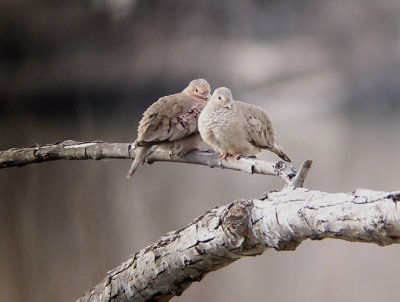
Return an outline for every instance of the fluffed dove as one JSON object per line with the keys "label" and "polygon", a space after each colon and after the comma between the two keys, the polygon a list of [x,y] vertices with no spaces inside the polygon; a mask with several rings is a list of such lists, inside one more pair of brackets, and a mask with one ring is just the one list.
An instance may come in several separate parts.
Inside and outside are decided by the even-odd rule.
{"label": "fluffed dove", "polygon": [[134,143],[136,151],[135,158],[129,171],[127,177],[131,178],[135,171],[157,147],[168,152],[172,155],[183,155],[197,147],[202,141],[198,132],[198,118],[206,103],[210,97],[210,85],[205,79],[197,79],[190,82],[188,86],[182,92],[172,95],[162,97],[150,106],[144,113],[138,128],[138,137]]}
{"label": "fluffed dove", "polygon": [[213,95],[200,115],[199,120],[199,131],[203,140],[217,151],[221,153],[221,159],[225,159],[229,156],[234,156],[237,160],[241,155],[252,156],[258,153],[263,149],[272,151],[285,161],[290,162],[289,157],[284,153],[274,137],[274,131],[270,119],[264,110],[257,106],[233,100],[231,91],[225,87],[220,87],[214,91]]}

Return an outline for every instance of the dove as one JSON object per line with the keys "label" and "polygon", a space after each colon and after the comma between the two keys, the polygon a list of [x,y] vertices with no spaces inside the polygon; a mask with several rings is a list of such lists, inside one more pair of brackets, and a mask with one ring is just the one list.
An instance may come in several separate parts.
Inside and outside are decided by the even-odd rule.
{"label": "dove", "polygon": [[221,87],[216,89],[200,115],[198,121],[199,131],[202,139],[214,149],[221,153],[220,158],[223,159],[232,156],[238,159],[242,156],[253,156],[265,149],[273,152],[285,161],[290,162],[289,158],[282,150],[279,144],[275,141],[274,132],[271,121],[265,111],[260,107],[250,104],[233,100],[231,90],[225,87]]}
{"label": "dove", "polygon": [[135,158],[126,178],[132,177],[139,165],[143,164],[147,157],[151,155],[157,148],[164,151],[168,151],[172,155],[183,155],[195,149],[202,141],[198,132],[198,118],[211,95],[210,94],[211,89],[209,83],[203,79],[194,79],[182,92],[160,98],[145,111],[138,127],[138,136],[134,143],[134,147],[136,152]]}

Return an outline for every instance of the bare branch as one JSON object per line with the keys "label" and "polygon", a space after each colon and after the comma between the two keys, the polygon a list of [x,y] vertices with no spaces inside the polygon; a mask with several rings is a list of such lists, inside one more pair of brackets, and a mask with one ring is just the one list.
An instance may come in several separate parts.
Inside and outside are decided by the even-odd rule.
{"label": "bare branch", "polygon": [[[97,160],[106,159],[134,159],[135,152],[131,144],[125,143],[107,143],[99,141],[83,142],[68,141],[58,142],[54,144],[40,145],[34,146],[27,148],[14,148],[4,151],[0,151],[0,169],[9,167],[22,166],[33,163],[38,163],[46,161],[61,160],[84,160],[93,159]],[[167,152],[156,151],[147,160],[148,163],[161,162],[165,161],[170,162],[187,163],[234,170],[243,171],[252,174],[258,174],[279,176],[288,183],[296,174],[296,170],[292,167],[283,162],[270,162],[259,160],[255,158],[242,158],[238,160],[231,158],[224,160],[220,160],[217,154],[205,151],[200,151],[192,152],[182,157],[173,157]]]}
{"label": "bare branch", "polygon": [[138,252],[118,267],[108,273],[107,277],[93,289],[84,294],[78,301],[167,301],[174,296],[178,296],[195,281],[199,281],[208,273],[228,265],[244,256],[254,256],[263,253],[266,249],[273,248],[277,250],[293,250],[305,239],[318,240],[330,238],[379,244],[381,246],[400,243],[400,212],[395,205],[400,199],[400,192],[381,192],[360,190],[350,193],[342,193],[332,194],[299,188],[297,189],[285,189],[279,192],[270,192],[264,200],[240,200],[226,206],[216,208],[208,212],[183,229],[172,232],[155,243]]}
{"label": "bare branch", "polygon": [[291,185],[295,188],[299,187],[303,187],[305,179],[307,176],[308,172],[312,165],[313,161],[311,160],[307,160],[305,161],[304,161],[299,170],[299,171],[291,183]]}

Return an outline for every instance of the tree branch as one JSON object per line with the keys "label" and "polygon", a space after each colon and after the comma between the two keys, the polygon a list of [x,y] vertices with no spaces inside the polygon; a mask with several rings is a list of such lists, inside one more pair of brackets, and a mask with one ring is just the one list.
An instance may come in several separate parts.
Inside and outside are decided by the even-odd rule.
{"label": "tree branch", "polygon": [[305,179],[307,176],[308,172],[312,165],[313,161],[311,160],[308,160],[304,161],[300,168],[298,173],[297,174],[293,179],[291,182],[291,185],[295,188],[299,187],[303,187],[305,180]]}
{"label": "tree branch", "polygon": [[[84,160],[93,159],[97,160],[106,159],[134,159],[136,151],[132,148],[132,144],[124,143],[107,143],[99,141],[83,142],[68,141],[58,142],[54,144],[38,145],[27,148],[14,148],[4,151],[0,151],[0,168],[15,167],[20,167],[29,164],[57,160]],[[192,152],[182,157],[172,157],[166,152],[156,151],[146,160],[150,164],[156,162],[170,162],[187,163],[208,166],[212,168],[216,167],[241,171],[252,174],[272,175],[281,177],[285,182],[290,183],[291,179],[296,175],[296,170],[282,161],[278,162],[269,162],[252,158],[242,158],[238,160],[230,158],[221,161],[216,153],[205,151],[198,151]]]}
{"label": "tree branch", "polygon": [[357,190],[351,193],[342,193],[332,194],[316,191],[310,191],[302,188],[294,189],[287,188],[279,192],[271,192],[262,200],[238,200],[229,205],[215,208],[200,217],[183,229],[171,232],[157,242],[136,253],[118,267],[108,273],[107,277],[93,289],[84,294],[78,301],[167,301],[174,296],[178,296],[195,281],[199,281],[208,273],[228,265],[244,256],[256,256],[271,248],[278,250],[293,250],[305,239],[317,240],[332,238],[353,241],[373,243],[381,246],[400,243],[400,213],[396,205],[400,198],[400,192],[389,193],[364,190]]}

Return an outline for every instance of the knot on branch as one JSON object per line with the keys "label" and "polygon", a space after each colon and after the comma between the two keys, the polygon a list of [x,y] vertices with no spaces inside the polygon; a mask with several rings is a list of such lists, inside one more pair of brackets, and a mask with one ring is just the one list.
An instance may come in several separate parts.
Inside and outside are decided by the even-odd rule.
{"label": "knot on branch", "polygon": [[237,201],[233,203],[229,206],[228,210],[225,215],[223,220],[224,230],[228,237],[232,239],[234,245],[238,247],[242,245],[245,239],[249,232],[249,213],[248,208],[250,205],[250,201],[240,200],[242,201]]}
{"label": "knot on branch", "polygon": [[250,256],[255,256],[263,253],[265,249],[265,245],[256,240],[252,233],[251,214],[251,210],[253,205],[252,201],[241,200],[235,202],[230,205],[223,219],[223,229],[227,237],[231,239],[231,243],[239,249],[241,255]]}
{"label": "knot on branch", "polygon": [[398,203],[396,202],[400,201],[400,192],[398,193],[393,193],[388,195],[387,198],[392,199],[394,203],[395,202]]}
{"label": "knot on branch", "polygon": [[282,161],[280,161],[272,165],[274,172],[275,170],[276,175],[278,175],[289,183],[290,183],[290,180],[294,178],[296,176],[297,172],[293,167]]}

